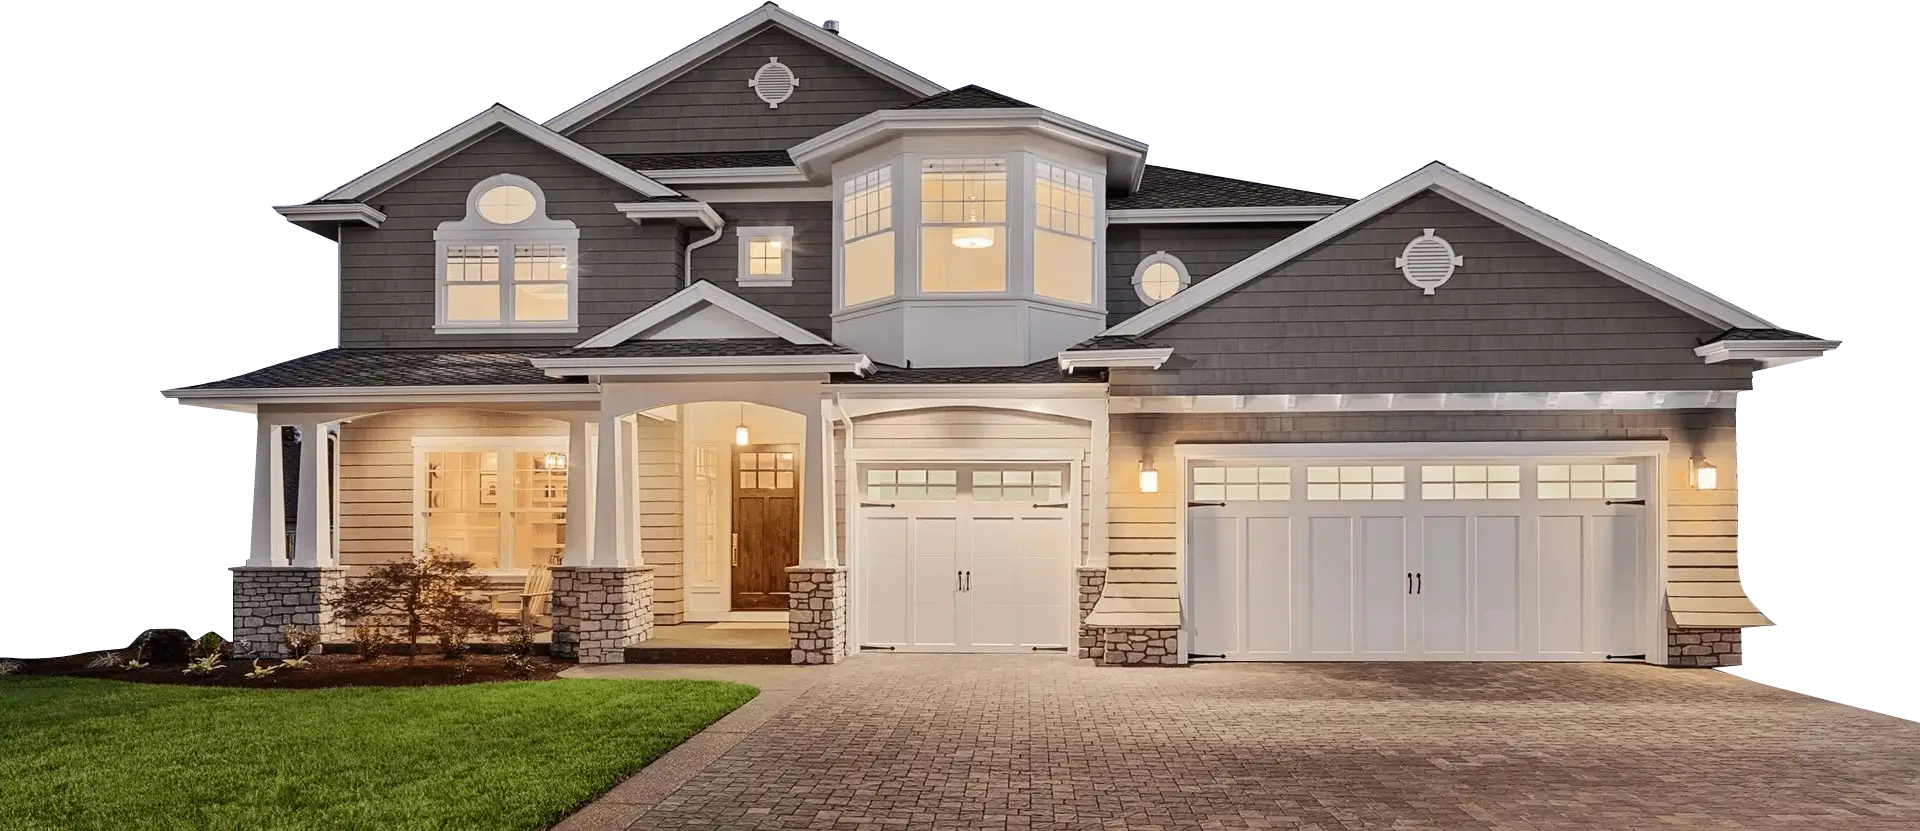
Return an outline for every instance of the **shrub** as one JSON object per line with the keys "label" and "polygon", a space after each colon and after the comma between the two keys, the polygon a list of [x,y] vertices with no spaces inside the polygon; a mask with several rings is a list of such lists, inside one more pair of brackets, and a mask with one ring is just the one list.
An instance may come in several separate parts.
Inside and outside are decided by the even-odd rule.
{"label": "shrub", "polygon": [[0,677],[4,677],[12,675],[18,672],[24,667],[20,661],[11,659],[0,660]]}
{"label": "shrub", "polygon": [[503,644],[504,652],[510,656],[526,658],[532,658],[535,654],[535,644],[533,639],[524,627],[519,627],[507,636]]}
{"label": "shrub", "polygon": [[380,626],[362,622],[353,629],[352,637],[357,653],[363,661],[371,661],[377,658],[395,639]]}
{"label": "shrub", "polygon": [[329,593],[328,601],[342,616],[362,620],[381,614],[395,615],[403,620],[401,637],[410,659],[423,633],[455,633],[463,643],[465,634],[481,629],[490,619],[486,606],[477,594],[489,588],[486,578],[473,573],[471,561],[447,556],[435,549],[429,549],[422,557],[377,566],[366,576]]}
{"label": "shrub", "polygon": [[469,633],[457,631],[443,631],[436,632],[436,638],[442,657],[449,659],[459,658],[468,651],[469,647],[467,640]]}
{"label": "shrub", "polygon": [[525,680],[531,679],[542,662],[529,655],[512,654],[505,659],[504,666],[512,676]]}
{"label": "shrub", "polygon": [[287,625],[280,629],[280,642],[285,656],[298,659],[307,657],[319,647],[321,640],[319,630],[312,628]]}
{"label": "shrub", "polygon": [[134,648],[134,657],[144,664],[184,664],[186,660],[186,632],[179,629],[148,629],[147,635],[140,635],[140,645]]}
{"label": "shrub", "polygon": [[110,669],[122,667],[123,661],[119,653],[114,651],[101,652],[86,663],[86,668],[91,670]]}
{"label": "shrub", "polygon": [[206,632],[195,641],[191,651],[192,657],[198,659],[212,658],[216,660],[222,659],[231,655],[231,645],[222,637],[214,632]]}
{"label": "shrub", "polygon": [[244,677],[251,679],[258,679],[267,677],[273,674],[279,668],[274,666],[263,666],[258,659],[254,659],[252,663],[253,669],[246,673]]}

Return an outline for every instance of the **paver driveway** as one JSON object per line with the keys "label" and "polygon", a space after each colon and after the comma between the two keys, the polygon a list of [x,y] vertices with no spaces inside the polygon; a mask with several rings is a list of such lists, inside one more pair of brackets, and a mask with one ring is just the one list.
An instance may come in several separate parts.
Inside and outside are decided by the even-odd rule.
{"label": "paver driveway", "polygon": [[1782,691],[1712,671],[1590,664],[1335,664],[1215,665],[1173,669],[1103,669],[1058,656],[863,656],[835,668],[804,668],[816,682],[649,809],[631,805],[632,828],[825,829],[1188,829],[1545,829],[1920,828],[1920,725]]}

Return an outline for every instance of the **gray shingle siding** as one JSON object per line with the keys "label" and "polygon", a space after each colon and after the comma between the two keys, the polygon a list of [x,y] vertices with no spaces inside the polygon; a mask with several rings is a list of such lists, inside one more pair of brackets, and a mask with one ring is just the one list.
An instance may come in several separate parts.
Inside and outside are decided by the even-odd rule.
{"label": "gray shingle siding", "polygon": [[[823,201],[784,203],[713,203],[714,208],[726,222],[724,237],[693,252],[695,279],[704,279],[822,337],[831,337],[831,301],[833,260],[832,203]],[[793,285],[788,287],[744,286],[738,282],[738,228],[769,226],[793,226]]]}
{"label": "gray shingle siding", "polygon": [[[637,195],[602,176],[518,134],[503,129],[366,200],[388,215],[379,229],[344,226],[340,243],[340,343],[346,347],[502,347],[521,348],[570,346],[668,296],[678,288],[683,231],[670,221],[635,224],[613,209],[614,203],[634,200]],[[498,173],[522,174],[539,185],[549,201],[549,216],[574,221],[580,228],[580,333],[561,335],[505,334],[435,335],[436,273],[434,231],[441,222],[463,218],[468,194],[480,180]]]}
{"label": "gray shingle siding", "polygon": [[[766,28],[632,101],[569,133],[571,138],[603,154],[629,154],[783,150],[874,111],[896,107],[921,97],[828,53],[783,30]],[[760,100],[746,82],[772,56],[791,67],[801,84],[776,110]]]}
{"label": "gray shingle siding", "polygon": [[1108,252],[1107,296],[1109,325],[1116,324],[1142,311],[1144,306],[1133,286],[1133,273],[1141,261],[1157,251],[1165,251],[1181,260],[1196,283],[1282,240],[1305,227],[1306,223],[1292,224],[1247,224],[1109,225],[1107,238]]}
{"label": "gray shingle siding", "polygon": [[[1425,192],[1147,336],[1176,350],[1174,361],[1161,371],[1117,370],[1111,375],[1114,395],[1142,395],[1720,389],[1750,389],[1752,368],[1735,363],[1707,365],[1691,350],[1722,330],[1636,289],[1610,278],[1441,196]],[[1393,267],[1393,259],[1423,228],[1435,228],[1466,262],[1433,296],[1424,296]]]}

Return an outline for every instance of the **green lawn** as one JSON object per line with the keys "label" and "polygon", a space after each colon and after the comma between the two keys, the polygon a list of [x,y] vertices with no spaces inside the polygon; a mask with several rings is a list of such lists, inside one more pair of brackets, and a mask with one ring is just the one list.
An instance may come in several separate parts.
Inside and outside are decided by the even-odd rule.
{"label": "green lawn", "polygon": [[758,694],[752,687],[718,682],[567,680],[418,688],[352,688],[294,691],[264,691],[133,684],[98,680],[0,677],[0,829],[523,829],[542,828]]}

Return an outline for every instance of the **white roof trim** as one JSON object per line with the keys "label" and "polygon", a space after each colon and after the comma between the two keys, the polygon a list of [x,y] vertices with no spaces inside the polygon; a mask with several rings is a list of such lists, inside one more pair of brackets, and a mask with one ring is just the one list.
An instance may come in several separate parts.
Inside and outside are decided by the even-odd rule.
{"label": "white roof trim", "polygon": [[664,183],[707,185],[789,185],[810,183],[807,175],[796,166],[769,166],[764,167],[716,168],[698,168],[642,171],[648,177]]}
{"label": "white roof trim", "polygon": [[[713,305],[767,331],[769,337],[777,337],[798,345],[826,345],[830,342],[703,279],[578,345],[578,349],[602,348],[618,345],[704,304]],[[574,361],[661,360],[668,359],[617,359],[567,358],[546,360]],[[537,359],[534,365],[543,368],[549,364]],[[571,366],[575,364],[561,363],[553,366]],[[805,356],[815,358],[832,356]]]}
{"label": "white roof trim", "polygon": [[1101,334],[1143,336],[1209,303],[1340,234],[1426,190],[1435,191],[1587,265],[1723,328],[1774,328],[1772,324],[1681,279],[1485,185],[1441,163],[1434,162],[1351,205],[1117,325]]}
{"label": "white roof trim", "polygon": [[1323,206],[1216,207],[1198,208],[1112,209],[1107,212],[1109,224],[1174,224],[1264,222],[1311,222],[1326,218],[1340,210],[1342,205]]}
{"label": "white roof trim", "polygon": [[1137,368],[1158,369],[1172,356],[1173,348],[1140,348],[1135,349],[1080,350],[1060,352],[1057,357],[1059,367],[1069,374],[1081,367],[1103,368]]}
{"label": "white roof trim", "polygon": [[613,208],[620,211],[630,220],[637,224],[649,219],[694,219],[711,230],[718,231],[724,222],[709,204],[698,201],[668,201],[666,202],[616,203]]}
{"label": "white roof trim", "polygon": [[1840,341],[1806,339],[1808,340],[1721,340],[1697,347],[1694,351],[1709,364],[1738,360],[1755,360],[1760,368],[1769,368],[1819,357],[1839,346]]}
{"label": "white roof trim", "polygon": [[305,405],[378,401],[396,403],[469,403],[574,402],[596,402],[599,397],[598,387],[590,384],[514,384],[510,385],[431,385],[409,386],[250,388],[218,389],[174,389],[162,391],[162,395],[186,405],[251,413],[261,404]]}
{"label": "white roof trim", "polygon": [[1348,412],[1535,411],[1662,410],[1717,408],[1732,409],[1736,407],[1737,391],[1693,390],[1664,391],[1580,391],[1556,392],[1306,394],[1155,396],[1115,396],[1110,404],[1113,413],[1234,413]]}
{"label": "white roof trim", "polygon": [[945,92],[944,88],[838,35],[829,32],[769,2],[607,89],[547,122],[546,127],[561,133],[569,133],[702,62],[753,32],[764,24],[773,24],[859,67],[923,97]]}
{"label": "white roof trim", "polygon": [[974,132],[986,130],[1026,130],[1107,156],[1109,181],[1126,182],[1128,192],[1137,191],[1144,173],[1147,144],[1044,109],[1028,107],[936,110],[885,110],[871,113],[791,148],[789,152],[796,165],[810,176],[826,176],[833,160],[901,133]]}
{"label": "white roof trim", "polygon": [[650,197],[677,196],[677,192],[571,140],[499,104],[495,105],[379,167],[324,195],[323,200],[361,200],[484,137],[497,128],[511,129],[558,153],[595,171],[634,191]]}
{"label": "white roof trim", "polygon": [[377,229],[386,219],[385,214],[369,205],[361,203],[336,203],[332,204],[315,204],[276,206],[272,209],[292,223],[358,222]]}
{"label": "white roof trim", "polygon": [[551,377],[626,375],[658,376],[853,373],[864,375],[872,370],[872,361],[865,354],[829,354],[820,355],[645,357],[563,357],[532,359],[532,364]]}

